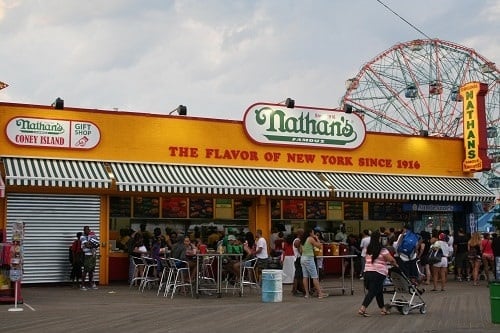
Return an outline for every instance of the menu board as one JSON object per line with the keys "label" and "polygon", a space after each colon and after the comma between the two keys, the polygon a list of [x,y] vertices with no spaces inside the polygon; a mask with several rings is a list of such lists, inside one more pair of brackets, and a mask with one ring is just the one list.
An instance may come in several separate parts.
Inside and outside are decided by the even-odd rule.
{"label": "menu board", "polygon": [[134,217],[155,218],[159,217],[159,197],[134,197]]}
{"label": "menu board", "polygon": [[344,220],[362,220],[363,218],[363,202],[344,202]]}
{"label": "menu board", "polygon": [[213,199],[190,199],[189,202],[189,217],[192,218],[213,218]]}
{"label": "menu board", "polygon": [[309,219],[326,219],[327,214],[326,211],[326,201],[308,201],[310,200],[306,201],[306,218]]}
{"label": "menu board", "polygon": [[328,201],[328,209],[327,218],[330,220],[343,220],[344,216],[343,215],[343,203],[340,201]]}
{"label": "menu board", "polygon": [[304,200],[282,200],[283,210],[283,219],[304,219],[305,215],[304,204]]}
{"label": "menu board", "polygon": [[279,200],[271,200],[271,219],[281,219],[281,201]]}
{"label": "menu board", "polygon": [[131,217],[131,197],[110,197],[110,217]]}
{"label": "menu board", "polygon": [[248,220],[249,216],[249,205],[252,203],[248,200],[241,200],[235,199],[234,202],[234,219],[243,219]]}
{"label": "menu board", "polygon": [[183,198],[177,197],[172,198],[162,198],[162,218],[186,218],[188,214],[188,199],[184,197]]}
{"label": "menu board", "polygon": [[405,212],[404,214],[403,209],[403,203],[383,203],[369,202],[369,218],[372,220],[380,220],[401,221],[406,220]]}

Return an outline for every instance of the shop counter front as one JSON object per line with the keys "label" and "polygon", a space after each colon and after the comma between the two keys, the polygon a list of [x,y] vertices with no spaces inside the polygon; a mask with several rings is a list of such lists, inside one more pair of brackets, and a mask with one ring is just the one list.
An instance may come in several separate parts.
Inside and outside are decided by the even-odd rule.
{"label": "shop counter front", "polygon": [[110,252],[109,257],[109,276],[108,274],[109,281],[128,281],[129,275],[129,257],[128,253],[118,252]]}

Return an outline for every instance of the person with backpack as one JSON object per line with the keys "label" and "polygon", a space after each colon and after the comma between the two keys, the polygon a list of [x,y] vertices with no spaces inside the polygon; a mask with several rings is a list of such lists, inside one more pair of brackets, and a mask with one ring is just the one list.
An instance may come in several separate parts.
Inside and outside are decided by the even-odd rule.
{"label": "person with backpack", "polygon": [[72,268],[70,278],[73,284],[73,289],[79,286],[82,276],[83,256],[83,252],[81,247],[81,243],[80,239],[83,233],[81,232],[77,232],[76,237],[69,249],[69,260],[71,264]]}
{"label": "person with backpack", "polygon": [[412,231],[409,224],[405,224],[402,229],[402,231],[398,238],[397,242],[395,243],[396,247],[396,259],[401,270],[414,284],[418,284],[419,275],[417,265],[417,250],[420,240],[420,236]]}

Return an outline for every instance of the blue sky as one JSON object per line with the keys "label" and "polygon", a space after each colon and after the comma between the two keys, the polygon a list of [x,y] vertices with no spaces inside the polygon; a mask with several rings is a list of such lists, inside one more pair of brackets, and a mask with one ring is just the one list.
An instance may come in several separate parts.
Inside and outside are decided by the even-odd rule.
{"label": "blue sky", "polygon": [[[190,116],[242,120],[246,108],[256,102],[279,102],[291,96],[300,105],[334,108],[338,106],[345,91],[345,80],[358,74],[363,65],[395,44],[425,37],[392,13],[376,0],[257,0],[253,1],[223,0],[185,1],[147,0],[0,0],[0,80],[10,85],[0,92],[0,101],[50,105],[56,97],[64,98],[66,106],[98,109],[167,114],[179,104],[186,105]],[[381,0],[387,5],[430,37],[445,40],[471,48],[498,65],[500,61],[500,0],[398,0]]]}

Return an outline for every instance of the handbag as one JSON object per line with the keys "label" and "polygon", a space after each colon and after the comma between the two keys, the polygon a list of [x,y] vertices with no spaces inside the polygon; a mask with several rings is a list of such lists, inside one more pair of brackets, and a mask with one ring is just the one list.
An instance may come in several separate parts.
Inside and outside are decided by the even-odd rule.
{"label": "handbag", "polygon": [[433,265],[440,262],[443,256],[443,252],[441,248],[434,248],[430,247],[432,248],[429,251],[428,257],[428,261],[429,265]]}

